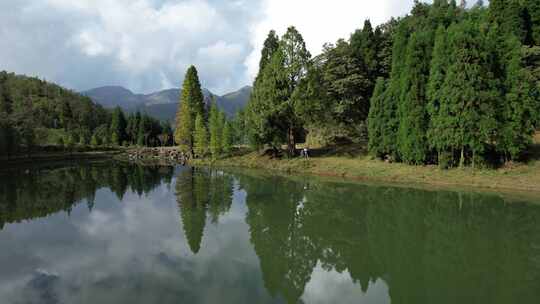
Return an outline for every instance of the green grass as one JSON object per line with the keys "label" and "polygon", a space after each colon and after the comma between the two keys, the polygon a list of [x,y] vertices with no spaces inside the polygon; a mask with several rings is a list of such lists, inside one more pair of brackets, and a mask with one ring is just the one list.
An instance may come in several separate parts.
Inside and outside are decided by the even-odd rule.
{"label": "green grass", "polygon": [[442,187],[452,187],[481,188],[504,191],[517,191],[540,192],[540,132],[535,138],[536,144],[532,149],[533,159],[527,163],[513,163],[497,169],[475,169],[469,168],[461,169],[457,168],[448,170],[441,169],[437,166],[413,166],[396,163],[387,163],[368,156],[361,145],[352,145],[316,150],[308,161],[300,158],[286,159],[273,159],[255,152],[240,152],[230,157],[216,160],[194,160],[193,165],[208,165],[220,167],[237,167],[262,169],[288,173],[310,174],[339,177],[350,179],[405,184],[421,184]]}

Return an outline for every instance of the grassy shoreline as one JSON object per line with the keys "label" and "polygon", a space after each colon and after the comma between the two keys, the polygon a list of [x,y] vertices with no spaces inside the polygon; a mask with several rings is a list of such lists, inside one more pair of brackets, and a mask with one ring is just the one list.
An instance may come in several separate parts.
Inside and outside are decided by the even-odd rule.
{"label": "grassy shoreline", "polygon": [[532,161],[528,163],[514,163],[498,169],[474,169],[470,168],[443,170],[436,166],[413,166],[397,163],[389,163],[368,157],[365,153],[353,154],[331,153],[313,157],[308,160],[299,158],[287,159],[272,159],[266,156],[262,156],[255,152],[215,160],[205,159],[192,160],[191,164],[197,166],[209,166],[225,168],[237,168],[260,169],[281,173],[298,175],[304,174],[328,177],[332,177],[365,182],[373,182],[397,185],[414,185],[423,188],[455,188],[471,190],[486,190],[490,192],[522,192],[540,198],[540,161]]}

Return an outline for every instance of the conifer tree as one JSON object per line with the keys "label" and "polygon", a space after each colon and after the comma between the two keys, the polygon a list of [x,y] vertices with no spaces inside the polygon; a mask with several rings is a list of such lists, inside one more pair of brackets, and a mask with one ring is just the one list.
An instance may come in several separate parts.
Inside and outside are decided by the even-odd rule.
{"label": "conifer tree", "polygon": [[288,83],[284,74],[283,65],[284,59],[283,52],[279,49],[273,56],[271,61],[257,78],[253,90],[252,97],[248,105],[248,123],[250,131],[249,138],[251,144],[255,147],[259,147],[265,144],[269,144],[276,147],[286,141],[287,126],[286,122],[281,116],[281,109],[285,110],[283,106],[288,98]]}
{"label": "conifer tree", "polygon": [[401,95],[399,107],[399,115],[400,123],[398,131],[398,145],[400,156],[404,162],[412,164],[423,164],[427,158],[427,126],[428,122],[426,108],[426,89],[428,70],[428,66],[426,62],[428,43],[426,33],[413,33],[408,44],[401,90]]}
{"label": "conifer tree", "polygon": [[[117,132],[112,132],[111,135],[111,141],[112,145],[117,146],[121,145],[120,144],[120,138]],[[69,142],[75,142],[72,135]]]}
{"label": "conifer tree", "polygon": [[231,123],[227,121],[224,124],[222,136],[222,149],[223,153],[228,154],[231,152],[233,139],[232,136],[232,130]]}
{"label": "conifer tree", "polygon": [[175,136],[175,141],[179,146],[180,150],[186,153],[191,153],[193,149],[193,142],[192,138],[193,132],[193,128],[190,108],[189,107],[189,103],[186,101],[182,101],[179,110],[177,114]]}
{"label": "conifer tree", "polygon": [[[277,58],[275,54],[274,56],[277,60],[271,62],[276,69],[277,65],[280,61],[283,65],[280,72],[274,75],[278,77],[277,82],[286,84],[284,94],[285,99],[281,102],[274,103],[277,108],[280,124],[285,125],[287,142],[287,151],[290,156],[296,155],[296,145],[297,135],[302,128],[300,120],[298,116],[295,112],[295,105],[292,96],[296,88],[307,72],[311,55],[307,49],[305,43],[301,34],[297,31],[295,27],[289,27],[280,42],[280,47],[276,54],[280,54]],[[279,89],[279,85],[273,89]]]}
{"label": "conifer tree", "polygon": [[442,24],[437,30],[435,38],[435,43],[432,58],[430,72],[427,89],[427,97],[428,101],[427,110],[430,118],[429,127],[427,134],[429,147],[436,150],[438,161],[441,166],[446,167],[450,165],[451,157],[452,152],[449,145],[450,141],[449,135],[451,124],[450,120],[453,118],[447,103],[442,103],[442,89],[445,80],[449,62],[450,55],[448,49],[447,36],[447,32]]}
{"label": "conifer tree", "polygon": [[141,117],[140,121],[139,119],[139,123],[136,129],[137,129],[136,144],[139,146],[145,146],[146,142],[145,137],[145,126],[144,117]]}
{"label": "conifer tree", "polygon": [[[350,43],[353,54],[357,61],[361,64],[360,68],[365,72],[365,79],[374,79],[378,76],[378,72],[377,49],[377,40],[370,21],[369,19],[364,22],[363,28],[354,32],[351,36]],[[373,91],[373,80],[371,86]]]}
{"label": "conifer tree", "polygon": [[192,124],[193,126],[196,116],[200,114],[202,117],[206,117],[205,114],[204,96],[203,96],[197,70],[194,66],[190,66],[187,71],[185,77],[182,89],[181,102],[185,102],[189,105],[190,113],[192,120]]}
{"label": "conifer tree", "polygon": [[96,134],[93,134],[91,138],[90,144],[92,145],[90,146],[96,147],[100,145],[100,143],[98,137],[97,138]]}
{"label": "conifer tree", "polygon": [[263,48],[261,52],[261,58],[259,64],[259,73],[261,73],[269,62],[271,61],[273,55],[277,50],[279,47],[279,38],[274,30],[271,30],[268,35],[263,45]]}
{"label": "conifer tree", "polygon": [[511,51],[507,69],[506,82],[507,92],[502,110],[503,116],[503,126],[499,145],[499,149],[503,151],[506,159],[517,159],[520,155],[532,142],[532,136],[535,130],[535,124],[538,117],[538,98],[535,94],[535,79],[529,70],[524,67],[523,60],[523,51],[521,45],[517,39],[513,37],[508,37],[507,42]]}
{"label": "conifer tree", "polygon": [[246,107],[246,112],[245,116],[247,139],[252,146],[257,148],[264,144],[269,142],[267,135],[273,133],[270,129],[268,123],[268,116],[265,114],[268,108],[266,104],[268,101],[264,96],[265,77],[267,66],[273,61],[274,55],[278,50],[279,46],[279,39],[274,30],[271,30],[268,35],[264,43],[259,64],[259,71],[253,85],[253,89],[248,103]]}
{"label": "conifer tree", "polygon": [[91,135],[92,133],[87,128],[83,128],[79,130],[79,143],[82,145],[86,145],[90,143],[91,139]]}
{"label": "conifer tree", "polygon": [[210,109],[209,120],[210,144],[210,151],[213,158],[217,158],[221,153],[221,146],[222,138],[221,140],[222,131],[220,128],[220,116],[219,111],[217,107],[217,104],[213,101]]}
{"label": "conifer tree", "polygon": [[399,153],[397,145],[397,134],[399,126],[398,109],[401,91],[401,82],[404,72],[404,65],[403,54],[405,54],[407,49],[407,43],[409,34],[409,30],[406,24],[402,21],[398,26],[394,35],[394,40],[392,50],[392,55],[393,53],[391,76],[386,90],[384,94],[384,105],[382,113],[382,141],[381,146],[382,154],[390,156],[395,160],[399,159]]}
{"label": "conifer tree", "polygon": [[142,117],[141,119],[141,114],[142,113],[138,112],[134,115],[136,116],[133,118],[131,134],[130,135],[132,138],[134,144],[137,144],[139,132],[139,127]]}
{"label": "conifer tree", "polygon": [[495,115],[497,95],[492,91],[495,83],[490,70],[491,64],[485,60],[490,57],[485,55],[486,38],[481,34],[477,25],[468,19],[460,23],[452,25],[449,29],[449,39],[448,44],[451,51],[451,58],[453,59],[450,63],[442,90],[441,104],[446,104],[450,115],[446,140],[449,146],[460,153],[459,167],[464,166],[469,153],[473,166],[479,155],[485,151],[486,145],[493,141],[493,136],[497,128],[497,123]]}
{"label": "conifer tree", "polygon": [[204,122],[204,118],[199,114],[196,118],[195,123],[194,147],[194,151],[196,155],[200,157],[204,157],[207,153],[208,149],[208,132],[206,126]]}
{"label": "conifer tree", "polygon": [[205,112],[204,100],[198,75],[196,68],[194,66],[190,66],[186,73],[181,92],[181,99],[176,118],[175,140],[182,151],[193,153],[194,134],[193,133],[195,125],[195,119],[199,114],[202,117],[206,117]]}
{"label": "conifer tree", "polygon": [[111,133],[116,134],[116,140],[112,143],[119,145],[126,139],[126,135],[125,132],[127,123],[123,112],[120,108],[121,107],[116,107],[113,112],[112,116],[111,125]]}
{"label": "conifer tree", "polygon": [[218,129],[216,130],[219,130],[219,143],[220,149],[223,153],[224,140],[223,136],[223,132],[225,125],[227,121],[225,113],[222,111],[218,111]]}
{"label": "conifer tree", "polygon": [[368,145],[368,149],[371,154],[375,156],[381,157],[385,152],[382,145],[383,138],[384,110],[385,105],[384,102],[385,101],[384,96],[385,88],[386,84],[384,78],[378,78],[373,95],[371,99],[371,106],[369,111],[368,122],[368,134],[369,140]]}

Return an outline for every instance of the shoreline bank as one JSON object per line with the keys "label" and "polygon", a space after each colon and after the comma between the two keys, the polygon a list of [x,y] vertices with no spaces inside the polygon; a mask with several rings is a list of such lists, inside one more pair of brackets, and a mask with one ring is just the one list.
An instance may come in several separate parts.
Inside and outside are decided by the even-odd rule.
{"label": "shoreline bank", "polygon": [[[470,168],[445,170],[434,166],[413,166],[397,163],[388,163],[359,154],[353,155],[322,155],[308,159],[299,158],[285,159],[277,159],[259,155],[257,152],[227,157],[215,160],[209,159],[191,159],[187,165],[223,168],[253,169],[266,171],[270,174],[292,175],[297,176],[308,175],[348,181],[438,190],[458,190],[505,193],[512,192],[519,192],[537,198],[540,203],[540,161],[532,161],[526,164],[522,163],[513,164],[499,169],[474,169]],[[181,161],[175,157],[171,157],[171,153],[177,150],[173,147],[165,148],[140,148],[98,151],[39,153],[34,154],[29,157],[22,156],[8,160],[0,160],[0,170],[28,164],[35,162],[46,162],[80,160],[111,160],[145,164],[159,163],[163,165],[182,165]],[[153,153],[143,153],[144,157],[134,159],[129,157],[135,150]]]}
{"label": "shoreline bank", "polygon": [[242,156],[234,156],[217,160],[201,159],[191,161],[189,165],[225,168],[238,168],[264,170],[271,172],[292,175],[311,175],[320,177],[335,178],[359,182],[376,183],[391,185],[436,189],[459,189],[486,192],[515,192],[526,193],[540,200],[540,165],[537,161],[526,164],[516,164],[498,169],[474,169],[470,168],[445,170],[434,166],[413,166],[396,163],[388,163],[365,156],[356,157],[334,156],[312,158],[308,160],[298,158],[290,159],[272,159],[253,152]]}
{"label": "shoreline bank", "polygon": [[0,159],[0,169],[12,168],[16,166],[30,164],[34,162],[51,162],[60,161],[83,160],[112,159],[123,152],[119,150],[111,150],[109,151],[96,151],[74,152],[61,152],[39,153],[28,155],[22,155],[14,157],[7,159]]}

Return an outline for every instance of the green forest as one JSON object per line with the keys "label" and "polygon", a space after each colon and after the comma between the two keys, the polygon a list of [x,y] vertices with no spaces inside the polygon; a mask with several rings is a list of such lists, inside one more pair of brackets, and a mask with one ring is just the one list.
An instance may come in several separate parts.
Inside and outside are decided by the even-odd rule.
{"label": "green forest", "polygon": [[254,83],[254,90],[247,108],[241,115],[245,125],[243,137],[254,147],[272,146],[278,148],[286,144],[289,155],[295,155],[297,143],[316,139],[322,143],[365,142],[374,157],[411,164],[438,164],[442,167],[493,165],[525,158],[540,117],[540,3],[535,0],[492,0],[488,7],[480,1],[470,8],[463,2],[458,6],[455,1],[435,0],[432,5],[417,1],[409,15],[388,21],[374,29],[368,20],[346,40],[341,38],[334,44],[326,44],[321,55],[314,57],[307,51],[302,35],[292,26],[281,38],[272,30],[264,43],[259,73]]}
{"label": "green forest", "polygon": [[197,70],[194,66],[190,66],[186,73],[181,91],[181,102],[178,109],[176,119],[176,127],[174,133],[174,140],[181,151],[190,155],[201,158],[208,156],[215,158],[222,155],[227,155],[231,151],[234,140],[234,132],[232,124],[227,118],[224,112],[218,109],[216,101],[212,100],[209,105],[205,103]]}
{"label": "green forest", "polygon": [[36,78],[17,75],[5,72],[0,72],[0,156],[8,156],[20,153],[31,153],[34,148],[50,145],[72,148],[76,146],[86,146],[95,147],[102,146],[139,145],[143,146],[172,145],[172,129],[168,123],[161,123],[145,114],[135,113],[127,115],[119,108],[108,110],[95,103],[89,98],[51,83]]}

